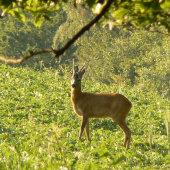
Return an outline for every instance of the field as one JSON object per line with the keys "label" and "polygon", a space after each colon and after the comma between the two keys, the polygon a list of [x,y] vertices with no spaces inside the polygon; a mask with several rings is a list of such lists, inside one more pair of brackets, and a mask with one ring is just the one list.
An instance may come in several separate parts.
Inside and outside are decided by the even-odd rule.
{"label": "field", "polygon": [[90,119],[90,127],[91,143],[87,141],[85,133],[83,133],[82,140],[79,142],[78,137],[82,118],[77,116],[72,107],[70,90],[71,88],[70,84],[71,70],[67,71],[67,69],[62,77],[57,70],[44,69],[43,71],[36,71],[28,67],[23,68],[21,67],[15,68],[2,64],[0,67],[0,83],[1,87],[0,96],[0,116],[1,120],[0,125],[0,170],[31,170],[35,169],[40,170],[64,170],[71,169],[75,170],[114,169],[118,170],[127,169],[131,170],[142,169],[170,169],[170,145],[168,135],[169,107],[169,100],[160,95],[155,91],[147,90],[145,83],[137,85],[131,86],[124,83],[109,86],[101,83],[83,79],[82,82],[82,90],[94,93],[107,92],[114,92],[123,94],[133,103],[133,107],[127,118],[127,123],[132,133],[131,148],[127,151],[123,146],[124,134],[117,124],[110,119]]}

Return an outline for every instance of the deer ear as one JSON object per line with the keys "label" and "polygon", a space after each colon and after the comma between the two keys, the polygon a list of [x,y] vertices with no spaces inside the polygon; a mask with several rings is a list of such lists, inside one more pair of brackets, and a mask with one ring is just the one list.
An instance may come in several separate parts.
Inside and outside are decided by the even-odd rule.
{"label": "deer ear", "polygon": [[86,67],[85,68],[86,65],[86,61],[80,70],[80,75],[81,79],[84,73],[85,73]]}
{"label": "deer ear", "polygon": [[75,72],[75,60],[73,58],[73,75]]}
{"label": "deer ear", "polygon": [[85,71],[86,67],[86,61],[80,70],[80,72],[81,72]]}
{"label": "deer ear", "polygon": [[75,66],[75,59],[73,59],[73,75],[74,73],[79,71],[78,66]]}

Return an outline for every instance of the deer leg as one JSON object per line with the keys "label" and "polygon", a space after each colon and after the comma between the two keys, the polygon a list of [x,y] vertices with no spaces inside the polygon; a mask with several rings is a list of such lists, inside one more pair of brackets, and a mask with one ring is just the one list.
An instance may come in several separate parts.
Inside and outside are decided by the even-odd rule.
{"label": "deer leg", "polygon": [[126,147],[128,150],[130,145],[131,132],[127,125],[125,121],[121,120],[122,121],[117,121],[118,124],[124,132],[125,134],[125,136],[124,147]]}
{"label": "deer leg", "polygon": [[87,118],[83,116],[83,118],[80,132],[79,139],[81,139],[82,134],[86,125],[88,121],[88,118]]}
{"label": "deer leg", "polygon": [[85,127],[87,137],[88,141],[90,141],[89,130],[89,118],[88,120]]}

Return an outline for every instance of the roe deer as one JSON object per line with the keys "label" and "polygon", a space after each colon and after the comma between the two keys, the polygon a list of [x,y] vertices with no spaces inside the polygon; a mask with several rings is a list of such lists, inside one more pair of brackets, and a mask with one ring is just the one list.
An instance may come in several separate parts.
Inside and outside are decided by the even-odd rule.
{"label": "roe deer", "polygon": [[73,105],[75,111],[78,115],[83,117],[80,133],[79,138],[80,140],[84,129],[85,127],[87,137],[90,142],[89,131],[89,118],[103,118],[110,117],[114,121],[121,127],[125,134],[125,138],[124,145],[128,150],[130,145],[131,132],[127,125],[125,121],[126,117],[130,110],[132,106],[132,103],[124,96],[120,94],[114,93],[106,93],[94,94],[86,92],[82,92],[81,89],[81,81],[82,77],[85,72],[85,63],[79,71],[78,66],[75,66],[75,63],[73,59],[73,74],[71,80],[71,97]]}

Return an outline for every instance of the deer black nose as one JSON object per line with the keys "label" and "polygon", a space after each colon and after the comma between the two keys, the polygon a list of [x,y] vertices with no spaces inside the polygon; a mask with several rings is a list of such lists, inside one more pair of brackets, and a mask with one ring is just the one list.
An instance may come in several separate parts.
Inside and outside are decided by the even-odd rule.
{"label": "deer black nose", "polygon": [[74,84],[71,85],[73,89],[74,88],[77,86]]}

